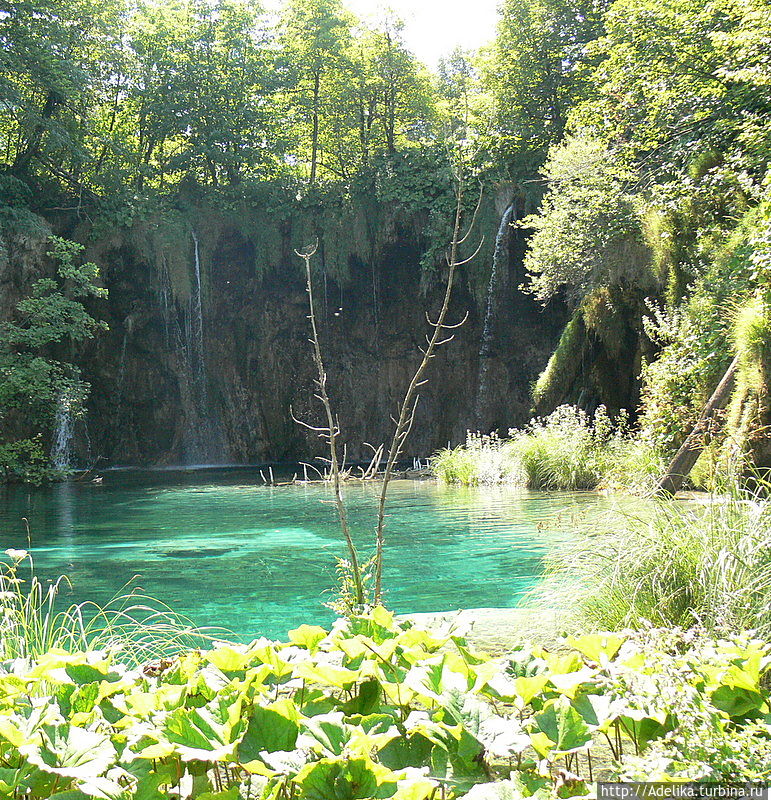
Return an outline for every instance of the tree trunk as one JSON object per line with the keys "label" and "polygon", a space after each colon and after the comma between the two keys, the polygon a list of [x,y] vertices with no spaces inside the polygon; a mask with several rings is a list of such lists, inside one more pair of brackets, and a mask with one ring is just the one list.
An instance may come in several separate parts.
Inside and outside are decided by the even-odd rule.
{"label": "tree trunk", "polygon": [[713,428],[712,423],[716,412],[724,408],[728,404],[734,385],[740,357],[737,354],[704,408],[698,421],[671,461],[666,472],[657,484],[656,494],[673,496],[680,488],[701,454]]}
{"label": "tree trunk", "polygon": [[320,83],[320,70],[317,69],[314,75],[312,118],[312,144],[311,163],[310,184],[314,185],[316,180],[318,153],[319,125],[319,105]]}
{"label": "tree trunk", "polygon": [[63,98],[56,92],[52,90],[47,93],[46,99],[40,113],[40,120],[35,126],[23,150],[17,154],[13,167],[13,171],[26,171],[29,167],[31,161],[38,156],[47,124],[53,116],[58,106],[63,102]]}

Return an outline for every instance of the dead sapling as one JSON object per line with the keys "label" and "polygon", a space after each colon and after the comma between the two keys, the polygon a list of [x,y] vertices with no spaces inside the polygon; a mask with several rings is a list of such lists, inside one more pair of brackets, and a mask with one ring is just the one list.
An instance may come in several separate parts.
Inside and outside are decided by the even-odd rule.
{"label": "dead sapling", "polygon": [[382,604],[382,574],[384,555],[387,492],[396,467],[413,426],[420,397],[419,389],[428,382],[424,374],[439,348],[451,342],[454,338],[452,331],[462,326],[468,318],[468,311],[459,322],[451,324],[446,321],[449,309],[456,272],[458,268],[470,262],[479,254],[484,240],[480,239],[473,253],[464,259],[460,257],[459,250],[472,234],[482,202],[483,188],[480,184],[479,195],[470,221],[463,234],[464,214],[465,169],[462,155],[453,167],[456,202],[452,239],[445,255],[448,271],[442,305],[435,322],[426,313],[426,319],[431,329],[431,334],[426,336],[427,347],[421,348],[422,358],[409,383],[404,396],[398,407],[399,415],[394,421],[395,427],[389,448],[378,500],[378,511],[375,535],[376,539],[374,605]]}
{"label": "dead sapling", "polygon": [[[386,503],[389,485],[414,423],[420,396],[419,389],[427,383],[426,372],[438,349],[454,340],[454,331],[467,321],[468,311],[458,323],[448,323],[447,318],[457,269],[473,260],[480,252],[483,242],[482,237],[471,256],[460,258],[460,249],[469,238],[474,228],[483,197],[483,188],[480,184],[479,196],[470,221],[464,233],[464,199],[465,183],[462,159],[453,169],[456,202],[452,238],[445,255],[448,271],[442,304],[435,321],[425,314],[432,333],[426,336],[426,346],[421,348],[422,358],[413,374],[398,408],[398,416],[393,418],[394,430],[388,451],[379,494],[375,535],[376,549],[373,562],[375,573],[374,605],[382,604],[382,571],[385,539]],[[317,249],[318,243],[302,251],[294,251],[304,261],[306,274],[306,291],[308,292],[314,361],[318,375],[316,382],[316,397],[324,408],[327,425],[313,426],[292,416],[295,422],[316,433],[328,442],[330,471],[338,515],[349,554],[357,605],[362,608],[366,601],[363,571],[352,539],[342,492],[343,475],[338,458],[339,419],[333,411],[326,388],[327,376],[322,357],[313,299],[311,260]],[[374,451],[372,462],[362,475],[365,480],[376,474],[385,452],[384,444],[376,448],[369,444]]]}
{"label": "dead sapling", "polygon": [[343,497],[342,488],[343,478],[338,455],[338,439],[340,435],[339,420],[333,410],[327,390],[327,375],[322,356],[318,332],[314,302],[311,260],[318,248],[318,240],[314,245],[303,251],[294,251],[304,262],[306,275],[306,288],[309,304],[309,318],[312,334],[310,339],[313,349],[313,358],[317,373],[315,383],[316,391],[315,396],[322,404],[326,418],[326,425],[314,426],[297,418],[290,410],[293,420],[300,425],[314,432],[328,443],[330,476],[333,488],[336,509],[349,556],[356,605],[361,608],[365,603],[365,597],[363,577],[357,550],[351,535],[346,506]]}

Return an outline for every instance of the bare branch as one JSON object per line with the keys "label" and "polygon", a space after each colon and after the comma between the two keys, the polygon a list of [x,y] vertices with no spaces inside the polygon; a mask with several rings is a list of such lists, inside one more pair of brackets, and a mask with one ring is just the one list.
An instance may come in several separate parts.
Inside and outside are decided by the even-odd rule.
{"label": "bare branch", "polygon": [[[364,591],[358,554],[351,535],[346,508],[342,494],[342,481],[341,470],[338,458],[338,449],[339,422],[334,414],[326,389],[326,373],[322,357],[314,307],[311,259],[318,247],[318,238],[315,244],[302,252],[294,251],[304,261],[306,274],[306,285],[309,301],[309,316],[312,332],[313,355],[318,375],[317,385],[319,389],[318,398],[322,404],[326,415],[327,423],[326,429],[330,453],[330,468],[334,491],[335,502],[341,527],[348,551],[355,585],[357,605],[364,606]],[[343,465],[345,461],[345,451],[343,457]]]}
{"label": "bare branch", "polygon": [[418,388],[425,383],[424,374],[437,348],[445,339],[446,319],[449,307],[457,267],[468,262],[478,254],[482,245],[482,240],[471,257],[462,261],[458,261],[458,249],[461,243],[468,235],[461,237],[461,230],[463,215],[464,180],[464,166],[461,152],[461,158],[457,165],[455,190],[456,198],[456,205],[452,239],[446,257],[448,269],[445,291],[441,308],[435,323],[428,319],[433,330],[422,358],[406,390],[388,453],[378,504],[378,515],[376,527],[375,584],[374,603],[378,604],[382,602],[382,576],[384,549],[385,506],[388,487],[405,442],[414,425],[419,398]]}
{"label": "bare branch", "polygon": [[[309,261],[317,252],[319,244],[319,240],[317,236],[314,244],[306,247],[304,251],[299,251],[295,249],[295,254],[300,258],[306,261],[306,266],[308,265]],[[306,291],[312,294],[312,289],[306,286]],[[311,311],[311,317],[315,313],[313,309]]]}
{"label": "bare branch", "polygon": [[[463,319],[458,322],[453,324],[445,322],[441,326],[446,330],[450,330],[457,329],[463,326],[467,322],[469,315],[468,310],[464,315]],[[433,327],[437,327],[437,323],[434,323],[426,313],[426,318],[429,324]]]}
{"label": "bare branch", "polygon": [[300,419],[294,415],[293,410],[291,404],[289,410],[291,419],[297,424],[305,428],[314,432],[319,432],[324,435],[328,435],[329,429],[325,427],[321,426],[314,426]]}
{"label": "bare branch", "polygon": [[479,183],[479,194],[475,208],[472,217],[465,234],[460,239],[458,243],[460,245],[464,244],[474,229],[479,212],[482,204],[484,187],[481,181]]}
{"label": "bare branch", "polygon": [[474,259],[480,252],[484,242],[484,237],[481,237],[479,244],[472,255],[460,261],[456,261],[454,264],[455,267],[464,265],[468,263]]}

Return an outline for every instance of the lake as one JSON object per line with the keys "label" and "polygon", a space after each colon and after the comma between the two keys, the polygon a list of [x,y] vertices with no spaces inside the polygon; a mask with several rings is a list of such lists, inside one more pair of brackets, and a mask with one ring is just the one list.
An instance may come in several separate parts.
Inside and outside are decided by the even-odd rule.
{"label": "lake", "polygon": [[[247,639],[262,634],[278,638],[301,623],[329,624],[334,616],[325,606],[335,582],[335,557],[345,555],[329,488],[323,485],[266,486],[255,469],[179,471],[106,471],[101,484],[71,482],[39,489],[16,486],[0,488],[0,548],[28,548],[24,517],[29,521],[36,572],[46,580],[67,574],[72,586],[64,591],[67,601],[107,601],[129,584],[164,602],[199,626],[222,626]],[[430,481],[397,480],[389,491],[384,578],[388,605],[399,613],[486,607],[515,607],[540,579],[545,553],[561,544],[586,520],[609,509],[614,501],[589,493],[543,493],[511,488],[444,487]],[[364,555],[371,553],[378,485],[352,484],[345,489],[354,536]]]}

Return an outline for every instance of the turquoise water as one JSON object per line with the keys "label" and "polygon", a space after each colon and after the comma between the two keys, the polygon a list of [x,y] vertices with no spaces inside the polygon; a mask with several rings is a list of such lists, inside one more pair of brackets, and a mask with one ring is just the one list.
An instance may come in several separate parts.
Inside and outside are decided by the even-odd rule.
{"label": "turquoise water", "polygon": [[[15,487],[0,489],[0,549],[28,547],[23,517],[29,521],[36,571],[47,580],[65,573],[73,584],[67,599],[105,602],[130,582],[203,626],[223,626],[246,638],[258,635],[280,636],[303,622],[328,624],[333,616],[323,605],[334,582],[334,557],[344,553],[328,488],[318,485],[274,487],[259,485],[259,475],[249,471],[204,471],[198,472],[106,473],[102,484],[69,483],[38,490]],[[390,493],[384,580],[390,607],[401,613],[495,606],[513,607],[539,579],[545,552],[565,541],[582,519],[606,509],[608,501],[587,493],[538,493],[502,488],[447,488],[428,482],[394,481]],[[362,548],[370,548],[377,486],[352,485],[346,489],[352,527]]]}

